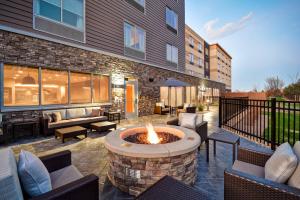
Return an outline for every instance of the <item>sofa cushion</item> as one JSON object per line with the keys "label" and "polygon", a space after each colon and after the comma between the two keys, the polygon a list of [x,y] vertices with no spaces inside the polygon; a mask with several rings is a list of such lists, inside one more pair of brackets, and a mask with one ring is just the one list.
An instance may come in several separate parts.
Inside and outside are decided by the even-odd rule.
{"label": "sofa cushion", "polygon": [[95,117],[79,118],[64,120],[58,122],[50,123],[49,124],[49,128],[57,128],[71,126],[85,124],[96,122],[105,121],[107,120],[107,117],[105,116],[98,116],[100,117]]}
{"label": "sofa cushion", "polygon": [[42,162],[38,157],[31,153],[27,151],[22,150],[19,156],[18,169],[19,176],[23,187],[24,189],[28,194],[28,195],[32,197],[41,195],[42,194],[51,191],[52,189],[50,176],[46,168]]}
{"label": "sofa cushion", "polygon": [[87,117],[86,113],[86,109],[84,108],[73,108],[71,109],[67,109],[66,114],[67,112],[67,119],[71,119],[78,118]]}
{"label": "sofa cushion", "polygon": [[100,116],[100,109],[93,109],[91,114],[90,117],[96,117]]}
{"label": "sofa cushion", "polygon": [[68,166],[59,170],[55,171],[51,173],[50,172],[51,181],[53,189],[55,189],[62,186],[79,179],[83,177],[83,175],[79,172],[77,168],[72,165]]}
{"label": "sofa cushion", "polygon": [[49,114],[47,113],[52,114],[55,112],[60,112],[62,120],[65,120],[66,118],[66,109],[62,109],[58,110],[51,110],[43,111],[43,114],[45,118],[45,114]]}
{"label": "sofa cushion", "polygon": [[180,113],[181,117],[181,121],[180,126],[187,128],[192,129],[194,130],[196,125],[196,122],[197,114],[191,113]]}
{"label": "sofa cushion", "polygon": [[62,120],[61,113],[59,112],[54,112],[52,116],[53,116],[53,120],[54,122],[58,122]]}
{"label": "sofa cushion", "polygon": [[296,169],[290,178],[288,182],[288,185],[300,189],[300,141],[297,141],[294,145],[293,150],[297,157],[298,161],[297,167]]}
{"label": "sofa cushion", "polygon": [[87,117],[91,116],[93,109],[101,109],[101,107],[97,106],[99,107],[86,107],[85,109],[86,115]]}
{"label": "sofa cushion", "polygon": [[281,145],[280,145],[273,154],[268,160],[265,165],[265,178],[272,181],[280,183],[285,183],[293,173],[297,166],[297,158],[288,142]]}
{"label": "sofa cushion", "polygon": [[233,169],[242,172],[258,177],[263,178],[265,177],[264,168],[264,167],[259,166],[248,163],[242,161],[236,160],[233,165],[232,168]]}
{"label": "sofa cushion", "polygon": [[9,199],[16,200],[23,200],[23,196],[18,176],[17,166],[16,164],[16,160],[12,151],[11,148],[4,148],[0,150],[0,156],[1,160],[0,165],[0,199],[11,200]]}

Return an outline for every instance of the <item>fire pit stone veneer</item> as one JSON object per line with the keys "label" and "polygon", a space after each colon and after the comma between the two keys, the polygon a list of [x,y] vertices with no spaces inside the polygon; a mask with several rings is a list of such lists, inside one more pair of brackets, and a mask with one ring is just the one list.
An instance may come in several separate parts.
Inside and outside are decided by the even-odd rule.
{"label": "fire pit stone veneer", "polygon": [[124,129],[119,129],[108,134],[105,139],[105,146],[108,151],[108,160],[109,164],[108,177],[114,186],[118,187],[119,189],[132,195],[138,195],[164,176],[168,175],[182,181],[187,184],[193,184],[196,178],[197,158],[198,148],[201,139],[197,133],[188,129],[176,126],[155,126],[154,128],[155,132],[166,132],[178,136],[180,140],[173,142],[162,144],[139,144],[128,142],[123,139],[128,136],[147,131],[145,127],[139,126],[141,127],[132,127]]}

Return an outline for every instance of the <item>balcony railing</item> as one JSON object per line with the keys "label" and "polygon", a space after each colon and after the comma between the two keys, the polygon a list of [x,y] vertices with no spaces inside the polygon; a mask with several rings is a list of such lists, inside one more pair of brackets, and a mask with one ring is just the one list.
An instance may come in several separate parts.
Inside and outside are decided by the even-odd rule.
{"label": "balcony railing", "polygon": [[219,105],[219,127],[225,128],[243,136],[245,136],[264,144],[271,145],[271,149],[275,149],[277,145],[288,142],[292,145],[297,141],[299,141],[300,129],[300,101],[279,101],[274,98],[270,100],[253,100],[245,98],[220,98]]}

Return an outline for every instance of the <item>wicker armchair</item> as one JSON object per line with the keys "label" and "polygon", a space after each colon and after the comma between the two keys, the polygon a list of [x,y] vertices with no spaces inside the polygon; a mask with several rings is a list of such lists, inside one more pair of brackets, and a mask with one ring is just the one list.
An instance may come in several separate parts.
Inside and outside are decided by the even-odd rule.
{"label": "wicker armchair", "polygon": [[[296,199],[300,200],[300,190],[296,188],[283,184],[278,183],[262,178],[258,177],[245,173],[231,169],[226,169],[224,172],[224,199],[237,200],[241,199],[245,200],[260,199],[268,200],[266,199]],[[238,153],[238,160],[241,161],[259,166],[264,167],[266,162],[272,154],[272,152],[262,152],[254,150],[247,149],[239,146]]]}
{"label": "wicker armchair", "polygon": [[170,110],[169,106],[165,106],[165,107],[155,105],[154,112],[154,114],[157,114],[164,115],[169,113],[169,108]]}
{"label": "wicker armchair", "polygon": [[[202,123],[196,125],[196,129],[195,130],[199,135],[201,138],[201,145],[202,143],[207,141],[207,136],[208,130],[207,125],[207,121],[203,121]],[[178,121],[179,123],[179,119],[177,118],[172,120],[171,120],[167,122],[168,125],[172,125],[179,126]]]}

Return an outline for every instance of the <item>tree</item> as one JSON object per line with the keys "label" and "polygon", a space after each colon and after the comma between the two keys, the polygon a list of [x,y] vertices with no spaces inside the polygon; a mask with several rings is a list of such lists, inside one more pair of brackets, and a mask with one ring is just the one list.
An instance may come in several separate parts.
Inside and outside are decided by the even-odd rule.
{"label": "tree", "polygon": [[273,97],[277,97],[282,96],[282,90],[284,86],[284,81],[278,78],[278,76],[276,77],[270,77],[266,79],[265,90],[267,94],[268,97],[273,96]]}
{"label": "tree", "polygon": [[298,81],[289,85],[288,86],[284,88],[284,96],[289,99],[292,100],[299,100],[300,98],[300,79],[298,79]]}

